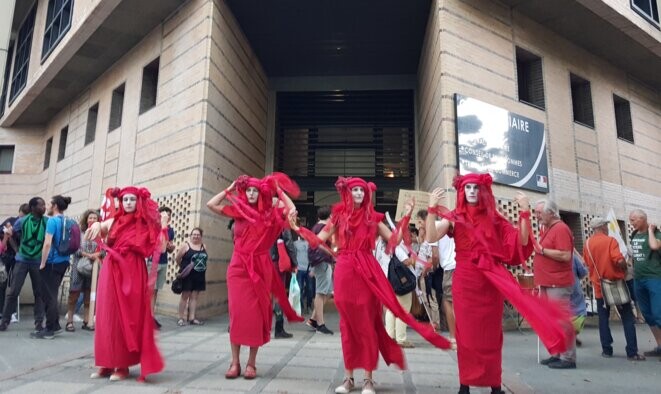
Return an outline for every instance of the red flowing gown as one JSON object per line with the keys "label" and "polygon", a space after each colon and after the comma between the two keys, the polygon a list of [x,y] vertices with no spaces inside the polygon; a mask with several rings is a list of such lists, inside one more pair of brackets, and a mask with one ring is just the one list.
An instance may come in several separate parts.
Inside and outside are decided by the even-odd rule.
{"label": "red flowing gown", "polygon": [[271,294],[275,296],[288,320],[300,322],[305,320],[296,314],[289,303],[284,287],[269,253],[271,248],[285,227],[283,209],[273,210],[274,220],[270,223],[251,223],[229,205],[222,208],[224,215],[234,218],[234,249],[227,273],[228,300],[230,320],[230,343],[254,347],[261,346],[269,342],[273,315],[272,311]]}
{"label": "red flowing gown", "polygon": [[406,368],[403,350],[386,332],[382,318],[382,305],[387,308],[436,347],[447,349],[451,346],[446,339],[434,332],[430,325],[417,322],[410,313],[403,310],[373,253],[377,231],[377,223],[383,220],[383,214],[377,213],[372,225],[363,224],[351,228],[351,236],[343,237],[345,244],[340,245],[334,273],[335,303],[340,316],[340,330],[345,369],[362,369],[372,371],[377,367],[379,352],[389,366],[392,362],[401,369]]}
{"label": "red flowing gown", "polygon": [[455,221],[453,227],[457,263],[453,276],[452,291],[456,325],[457,349],[460,383],[465,385],[494,387],[501,385],[503,335],[502,322],[504,299],[510,301],[529,322],[549,349],[565,349],[571,335],[569,326],[570,322],[568,310],[560,306],[526,293],[503,264],[516,265],[524,263],[533,251],[532,241],[523,247],[519,239],[519,230],[498,214],[492,219],[482,212],[469,210],[467,222]]}
{"label": "red flowing gown", "polygon": [[151,293],[148,286],[148,276],[145,261],[146,257],[151,256],[156,246],[156,241],[150,231],[138,231],[133,214],[124,214],[113,221],[106,248],[108,253],[102,265],[98,280],[96,320],[94,343],[95,364],[100,367],[113,368],[125,368],[139,363],[141,367],[141,376],[159,372],[163,369],[164,363],[155,342],[154,331],[154,322],[151,307]]}

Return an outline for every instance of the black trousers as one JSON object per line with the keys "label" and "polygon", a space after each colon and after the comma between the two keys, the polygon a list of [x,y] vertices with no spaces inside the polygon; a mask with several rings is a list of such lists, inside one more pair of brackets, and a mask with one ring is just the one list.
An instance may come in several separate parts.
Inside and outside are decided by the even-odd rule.
{"label": "black trousers", "polygon": [[10,323],[11,315],[17,311],[17,301],[27,276],[29,273],[31,281],[35,303],[34,304],[34,314],[35,324],[40,324],[44,318],[44,305],[41,294],[42,288],[41,277],[41,273],[39,269],[39,263],[26,263],[17,261],[12,269],[11,282],[5,300],[4,304],[2,321],[6,323]]}
{"label": "black trousers", "polygon": [[61,327],[59,323],[58,292],[65,273],[69,266],[69,263],[60,263],[54,264],[47,262],[45,268],[41,271],[42,279],[42,298],[45,306],[46,318],[46,329],[50,331],[55,331],[60,329]]}

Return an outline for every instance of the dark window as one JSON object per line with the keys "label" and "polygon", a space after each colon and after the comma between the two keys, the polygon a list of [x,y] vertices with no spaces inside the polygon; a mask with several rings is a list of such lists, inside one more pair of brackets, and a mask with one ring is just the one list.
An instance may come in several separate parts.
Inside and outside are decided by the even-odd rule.
{"label": "dark window", "polygon": [[144,67],[143,72],[142,84],[139,113],[141,114],[152,108],[156,105],[157,91],[159,71],[159,57]]}
{"label": "dark window", "polygon": [[73,0],[50,0],[48,6],[42,53],[42,62],[47,58],[69,29],[71,25],[73,6]]}
{"label": "dark window", "polygon": [[0,97],[0,118],[4,115],[6,100],[6,98],[8,87],[12,62],[13,49],[14,43],[11,41],[8,49],[5,68],[4,80],[2,88],[2,93]]}
{"label": "dark window", "polygon": [[95,105],[89,108],[87,122],[85,138],[85,145],[87,145],[95,140],[98,112],[99,106],[97,102]]}
{"label": "dark window", "polygon": [[573,114],[574,121],[589,127],[594,128],[593,107],[592,109],[591,91],[590,82],[573,74],[570,74],[570,78],[572,102]]}
{"label": "dark window", "polygon": [[68,125],[61,130],[61,131],[59,143],[58,154],[58,161],[60,161],[65,157],[66,149],[68,134]]}
{"label": "dark window", "polygon": [[18,95],[26,85],[27,81],[30,56],[36,9],[34,6],[24,21],[19,30],[16,48],[15,66],[14,68],[10,92],[10,104]]}
{"label": "dark window", "polygon": [[542,67],[542,59],[534,54],[517,47],[516,50],[516,56],[518,87],[519,100],[526,103],[531,104],[542,109],[545,109],[544,89]]}
{"label": "dark window", "polygon": [[14,150],[14,146],[0,146],[0,174],[8,174],[12,173],[13,165]]}
{"label": "dark window", "polygon": [[44,170],[49,168],[51,156],[53,142],[53,138],[52,137],[47,140],[46,144],[44,162]]}
{"label": "dark window", "polygon": [[123,84],[112,91],[112,95],[110,113],[109,127],[109,131],[114,130],[121,126],[122,120],[123,106],[124,100],[125,84]]}
{"label": "dark window", "polygon": [[657,0],[631,0],[631,8],[636,12],[655,24],[655,25],[659,26],[659,16]]}
{"label": "dark window", "polygon": [[615,116],[617,133],[618,138],[626,140],[633,143],[634,142],[631,115],[630,105],[629,101],[620,97],[616,95],[613,95]]}

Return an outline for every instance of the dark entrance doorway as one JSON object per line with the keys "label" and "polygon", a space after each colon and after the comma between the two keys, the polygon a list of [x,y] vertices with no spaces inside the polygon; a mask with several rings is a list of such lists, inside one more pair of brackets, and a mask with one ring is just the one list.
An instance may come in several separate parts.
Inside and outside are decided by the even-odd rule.
{"label": "dark entrance doorway", "polygon": [[275,170],[285,172],[298,182],[303,193],[297,204],[299,215],[308,224],[316,222],[316,209],[320,206],[329,205],[337,201],[334,184],[338,176],[359,176],[378,185],[375,208],[382,212],[389,211],[394,215],[398,190],[402,188],[413,189],[415,182],[414,110],[414,98],[412,90],[378,90],[370,91],[290,92],[277,93]]}

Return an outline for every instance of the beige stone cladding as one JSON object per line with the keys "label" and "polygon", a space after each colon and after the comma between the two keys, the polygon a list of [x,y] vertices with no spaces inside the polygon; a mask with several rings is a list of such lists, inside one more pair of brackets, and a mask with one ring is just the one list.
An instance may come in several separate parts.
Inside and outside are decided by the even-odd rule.
{"label": "beige stone cladding", "polygon": [[[550,196],[558,201],[562,209],[583,214],[603,215],[612,207],[619,219],[626,220],[629,209],[640,208],[646,210],[652,220],[661,220],[661,196],[658,177],[661,142],[661,98],[658,91],[652,90],[604,60],[504,5],[496,1],[472,0],[435,0],[432,7],[419,68],[418,101],[419,187],[428,190],[435,186],[450,186],[456,163],[456,147],[453,94],[458,93],[481,100],[544,123],[548,138],[549,174],[551,190]],[[542,110],[518,101],[515,50],[517,46],[542,57],[546,108]],[[569,76],[570,72],[591,81],[595,128],[585,127],[573,121]],[[634,144],[617,138],[613,105],[613,93],[631,102]],[[499,197],[511,198],[514,189],[498,186],[494,189]],[[530,193],[534,199],[543,195]]]}
{"label": "beige stone cladding", "polygon": [[217,0],[213,3],[209,78],[206,109],[206,128],[204,136],[204,161],[201,182],[201,189],[203,209],[200,213],[200,223],[205,232],[204,237],[215,269],[207,271],[206,305],[210,313],[216,314],[227,310],[226,268],[232,253],[232,238],[227,228],[228,220],[212,213],[204,205],[211,197],[225,188],[237,177],[242,174],[260,177],[264,175],[266,151],[267,96],[267,77],[249,43],[227,5],[224,1]]}

